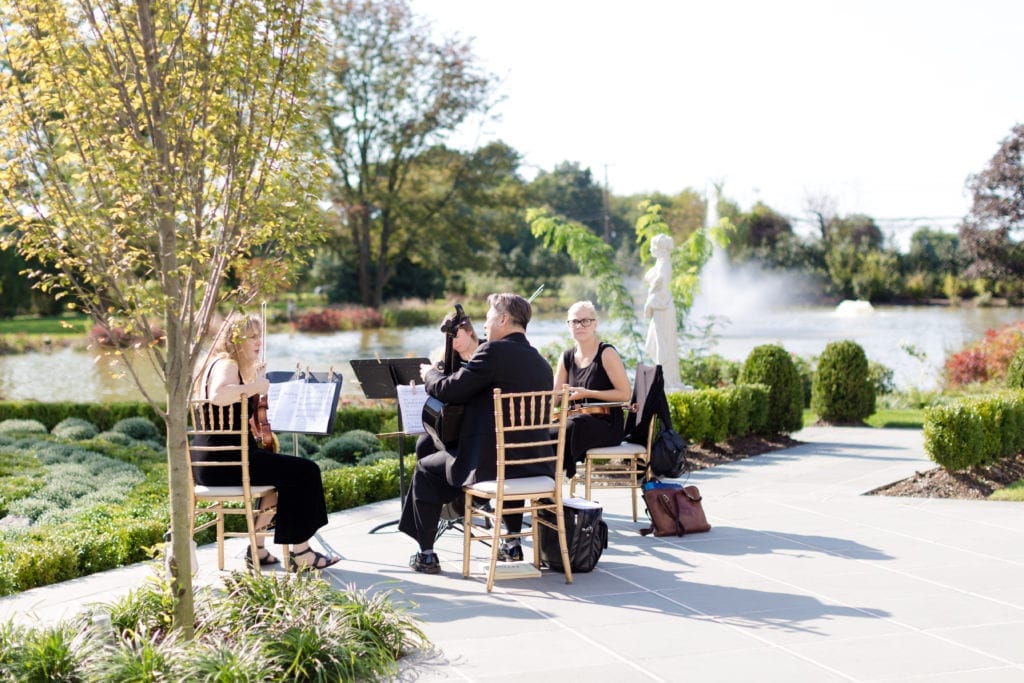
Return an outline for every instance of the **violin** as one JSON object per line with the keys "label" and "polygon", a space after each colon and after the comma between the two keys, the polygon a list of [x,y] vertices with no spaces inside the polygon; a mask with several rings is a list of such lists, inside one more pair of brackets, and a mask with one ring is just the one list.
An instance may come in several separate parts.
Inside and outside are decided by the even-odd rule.
{"label": "violin", "polygon": [[[250,417],[250,430],[257,443],[265,448],[273,448],[274,438],[271,425],[268,419],[268,398],[266,394],[261,395],[257,394],[255,398],[256,409]],[[266,318],[266,305],[265,301],[262,305],[262,320],[261,333],[262,337],[260,349],[260,367],[265,367]]]}
{"label": "violin", "polygon": [[[571,418],[580,415],[591,414],[610,415],[613,409],[630,409],[631,405],[626,402],[600,402],[596,403],[576,403],[570,404],[565,417]],[[561,418],[561,414],[557,413],[554,416],[555,422]]]}
{"label": "violin", "polygon": [[271,426],[267,416],[268,406],[268,398],[266,394],[261,395],[256,395],[256,409],[253,415],[250,416],[250,430],[258,444],[266,448],[273,447],[273,435]]}

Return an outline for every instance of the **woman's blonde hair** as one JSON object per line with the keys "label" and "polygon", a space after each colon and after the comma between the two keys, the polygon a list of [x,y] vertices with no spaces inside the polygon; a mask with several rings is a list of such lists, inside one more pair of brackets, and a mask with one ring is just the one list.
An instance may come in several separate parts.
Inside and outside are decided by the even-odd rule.
{"label": "woman's blonde hair", "polygon": [[259,317],[254,315],[241,315],[229,320],[219,331],[206,358],[202,364],[196,368],[196,372],[192,384],[192,395],[196,398],[200,397],[200,391],[205,385],[207,373],[215,360],[229,358],[238,362],[238,350],[244,340],[260,334],[262,330],[262,323]]}
{"label": "woman's blonde hair", "polygon": [[262,330],[262,322],[258,316],[249,314],[239,317],[229,322],[227,327],[215,342],[211,353],[216,356],[229,356],[237,359],[237,354],[241,344],[245,340],[260,335]]}
{"label": "woman's blonde hair", "polygon": [[598,318],[596,306],[590,300],[582,300],[574,303],[570,306],[567,312],[567,317],[571,320],[574,316],[574,312],[577,312],[582,309],[585,309],[592,313],[592,317],[596,320]]}

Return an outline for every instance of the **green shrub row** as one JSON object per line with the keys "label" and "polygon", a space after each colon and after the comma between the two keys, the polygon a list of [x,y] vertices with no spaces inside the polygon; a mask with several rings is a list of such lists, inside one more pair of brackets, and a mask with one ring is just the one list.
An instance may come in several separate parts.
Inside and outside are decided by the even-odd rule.
{"label": "green shrub row", "polygon": [[152,425],[158,425],[160,435],[163,433],[163,421],[149,404],[144,402],[80,403],[75,402],[0,401],[0,421],[18,419],[39,421],[49,431],[67,418],[78,418],[94,424],[100,431],[111,430],[116,423],[127,418],[138,417],[146,418]]}
{"label": "green shrub row", "polygon": [[[138,562],[150,557],[169,527],[169,513],[167,508],[166,465],[151,468],[146,481],[136,488],[124,504],[95,506],[72,520],[56,525],[46,525],[0,534],[0,596]],[[368,466],[332,469],[323,473],[325,496],[329,513],[399,496],[398,460],[392,457]],[[240,516],[230,516],[226,523],[229,529],[241,530],[244,522]],[[215,539],[210,528],[196,537],[197,543],[208,543]],[[406,459],[407,472],[411,472],[414,460]]]}
{"label": "green shrub row", "polygon": [[975,466],[991,464],[1002,458],[1012,456],[1024,450],[1024,394],[1016,390],[1002,393],[963,399],[954,403],[925,408],[923,430],[926,452],[932,460],[949,471],[965,470]]}
{"label": "green shrub row", "polygon": [[718,389],[705,389],[686,392],[671,392],[667,394],[673,426],[677,432],[690,442],[699,443],[718,443],[734,437],[755,433],[766,433],[770,391],[766,385],[750,384]]}
{"label": "green shrub row", "polygon": [[[18,401],[0,401],[0,420],[37,420],[49,431],[62,422],[70,418],[77,418],[93,424],[101,431],[108,431],[121,420],[133,417],[144,417],[163,433],[163,421],[148,403],[141,401],[98,403]],[[357,428],[375,433],[383,433],[389,424],[393,424],[396,418],[396,409],[392,407],[353,407],[345,406],[338,410],[333,425],[333,434],[337,435]]]}

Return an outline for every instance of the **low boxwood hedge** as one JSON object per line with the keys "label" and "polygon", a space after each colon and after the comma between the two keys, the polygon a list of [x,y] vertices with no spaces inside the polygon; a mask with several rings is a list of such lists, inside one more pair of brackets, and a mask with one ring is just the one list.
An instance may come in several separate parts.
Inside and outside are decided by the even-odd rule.
{"label": "low boxwood hedge", "polygon": [[699,443],[716,443],[753,433],[765,433],[770,392],[766,385],[748,384],[724,388],[706,389],[683,392],[672,392],[667,395],[674,429],[690,442]]}
{"label": "low boxwood hedge", "polygon": [[976,466],[992,464],[1002,458],[1012,456],[1024,450],[1024,391],[1008,391],[985,396],[967,398],[948,404],[932,406],[925,409],[923,431],[926,452],[933,461],[950,471],[961,471]]}
{"label": "low boxwood hedge", "polygon": [[[14,433],[0,435],[0,517],[7,514],[10,502],[23,500],[46,485],[47,473],[64,466],[62,459],[101,468],[112,459],[133,465],[145,478],[116,500],[102,500],[55,515],[52,522],[0,531],[0,596],[133,563],[149,558],[169,527],[166,455],[158,439],[155,418],[149,418],[144,404],[122,404],[114,407],[67,403],[0,402],[0,422],[7,420]],[[339,467],[322,474],[329,513],[373,502],[396,497],[399,493],[397,457],[379,457],[373,464],[359,467]],[[356,425],[368,432],[381,433],[395,417],[394,409],[358,409],[340,412],[336,427]],[[63,426],[49,435],[36,429],[18,431],[18,425],[30,422],[51,428]],[[198,543],[213,542],[215,532],[209,528],[195,537]],[[245,520],[235,515],[227,519],[228,528],[242,529]],[[302,436],[303,446],[313,445],[309,437]],[[96,436],[80,440],[74,438],[75,434]],[[410,472],[415,459],[406,459]],[[411,442],[405,452],[412,453]]]}

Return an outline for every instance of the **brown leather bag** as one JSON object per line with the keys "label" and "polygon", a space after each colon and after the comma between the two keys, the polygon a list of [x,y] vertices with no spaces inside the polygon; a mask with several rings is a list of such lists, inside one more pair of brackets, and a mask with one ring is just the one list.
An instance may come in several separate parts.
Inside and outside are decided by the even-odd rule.
{"label": "brown leather bag", "polygon": [[706,518],[702,505],[702,497],[697,487],[692,485],[683,487],[656,487],[645,490],[643,495],[652,526],[639,531],[644,536],[652,533],[656,536],[681,536],[685,534],[709,531],[711,527]]}

